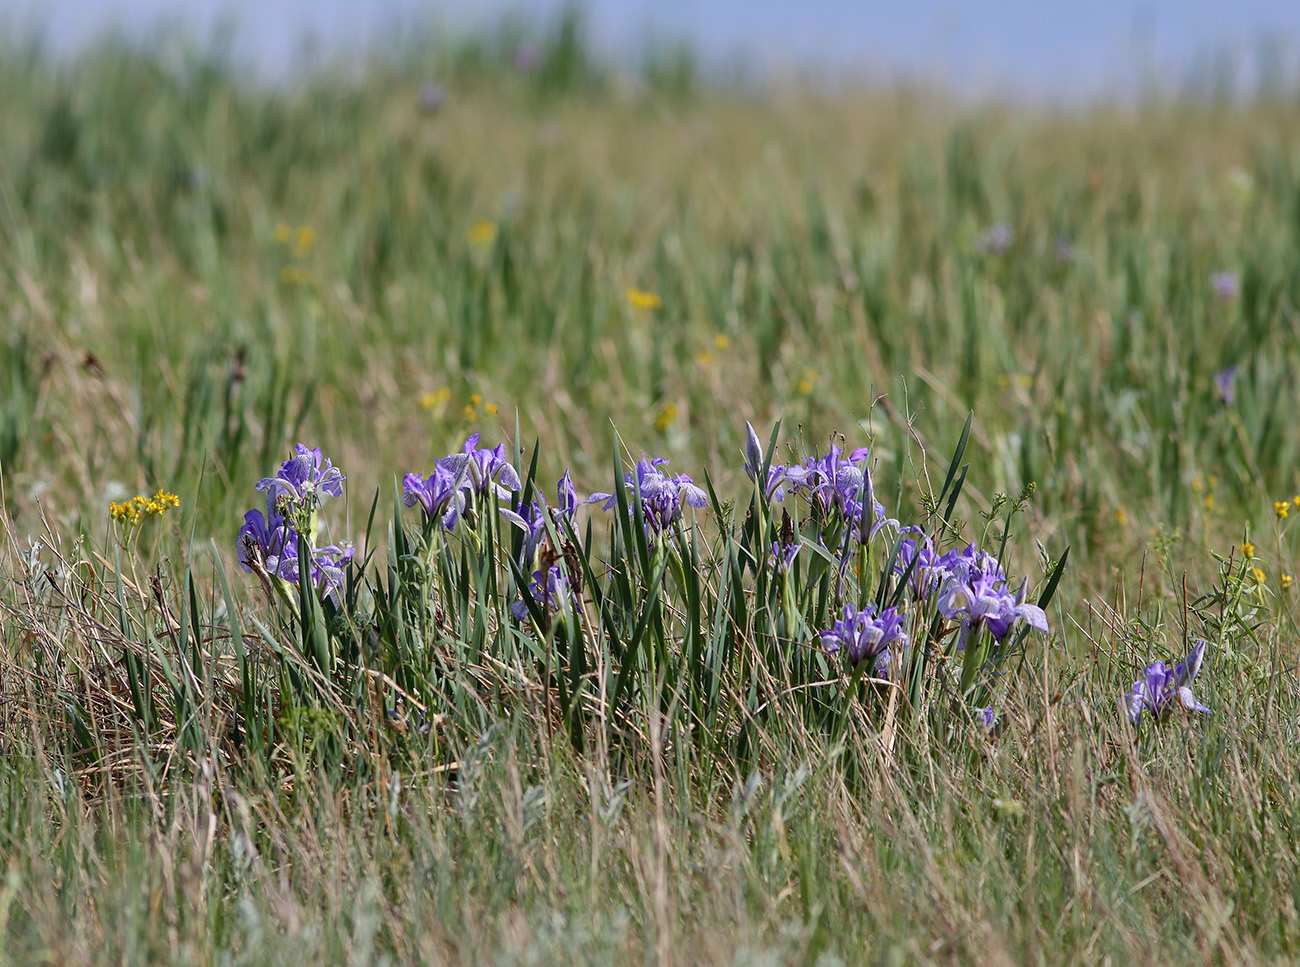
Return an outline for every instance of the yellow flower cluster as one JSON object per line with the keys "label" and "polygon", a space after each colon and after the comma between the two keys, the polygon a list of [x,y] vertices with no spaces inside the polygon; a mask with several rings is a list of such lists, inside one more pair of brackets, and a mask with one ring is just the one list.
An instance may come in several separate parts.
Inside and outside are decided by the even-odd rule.
{"label": "yellow flower cluster", "polygon": [[291,245],[293,256],[300,259],[307,257],[315,246],[317,239],[314,229],[306,225],[301,226],[294,230],[286,223],[278,223],[273,230],[273,236],[276,242],[283,245]]}
{"label": "yellow flower cluster", "polygon": [[661,298],[654,292],[639,289],[635,287],[627,287],[626,296],[628,303],[636,310],[651,310],[659,308],[662,304]]}
{"label": "yellow flower cluster", "polygon": [[816,369],[809,367],[806,368],[802,377],[798,382],[796,388],[799,394],[806,396],[811,395],[816,385],[820,380],[820,375]]}
{"label": "yellow flower cluster", "polygon": [[668,402],[660,411],[657,415],[654,421],[654,426],[659,433],[665,433],[672,424],[677,420],[678,414],[678,406],[673,402]]}
{"label": "yellow flower cluster", "polygon": [[151,497],[140,495],[122,503],[110,502],[110,515],[113,521],[133,525],[138,524],[147,516],[160,516],[171,508],[180,506],[179,496],[160,489]]}
{"label": "yellow flower cluster", "polygon": [[483,219],[476,222],[469,228],[466,234],[466,239],[472,246],[481,247],[486,247],[494,243],[498,234],[497,224],[490,220]]}
{"label": "yellow flower cluster", "polygon": [[1291,501],[1275,501],[1275,510],[1278,520],[1286,519],[1291,505]]}
{"label": "yellow flower cluster", "polygon": [[481,395],[476,393],[471,395],[469,399],[469,403],[463,408],[463,415],[466,421],[473,421],[478,417],[480,404],[482,407],[483,413],[489,417],[497,415],[499,411],[497,405],[490,402],[484,403]]}
{"label": "yellow flower cluster", "polygon": [[444,386],[437,390],[425,392],[420,398],[420,405],[425,409],[431,410],[447,403],[452,397],[451,391],[448,387]]}

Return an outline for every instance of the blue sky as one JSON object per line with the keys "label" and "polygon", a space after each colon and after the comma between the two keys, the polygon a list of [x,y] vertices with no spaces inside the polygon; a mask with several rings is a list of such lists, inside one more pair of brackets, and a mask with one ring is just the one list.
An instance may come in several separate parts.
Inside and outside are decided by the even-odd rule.
{"label": "blue sky", "polygon": [[[965,91],[983,93],[995,90],[1053,97],[1131,90],[1145,76],[1181,79],[1210,54],[1229,54],[1248,77],[1264,42],[1276,44],[1289,77],[1300,75],[1300,0],[1097,0],[1069,3],[1046,0],[906,0],[590,0],[585,6],[595,43],[610,54],[635,48],[648,34],[689,40],[712,61],[741,57],[761,68],[814,67],[891,76],[902,74],[934,78]],[[112,26],[142,35],[161,19],[184,24],[200,36],[209,33],[223,13],[236,21],[239,50],[271,75],[291,63],[309,35],[324,49],[345,51],[381,41],[394,24],[428,20],[460,27],[491,22],[511,8],[540,21],[554,14],[561,0],[462,0],[454,3],[411,0],[0,0],[0,23],[43,27],[52,48],[70,51]]]}

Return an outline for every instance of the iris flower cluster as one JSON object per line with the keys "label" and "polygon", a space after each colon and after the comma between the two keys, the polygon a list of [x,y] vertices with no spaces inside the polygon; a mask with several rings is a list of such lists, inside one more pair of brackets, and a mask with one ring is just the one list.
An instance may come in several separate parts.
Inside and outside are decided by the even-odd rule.
{"label": "iris flower cluster", "polygon": [[[833,444],[824,456],[807,458],[802,464],[770,465],[762,485],[763,497],[767,503],[783,501],[788,492],[807,499],[813,517],[823,529],[823,534],[838,534],[842,525],[845,533],[859,544],[866,544],[886,527],[898,528],[898,521],[887,517],[886,508],[876,499],[871,475],[866,463],[871,452],[865,446],[847,452]],[[747,423],[746,472],[755,482],[763,471],[763,449],[752,426]]]}
{"label": "iris flower cluster", "polygon": [[238,559],[242,570],[295,585],[300,583],[299,542],[303,533],[308,535],[308,558],[311,563],[310,581],[325,597],[337,600],[345,583],[347,566],[353,555],[353,548],[334,545],[316,546],[317,513],[323,497],[341,497],[345,477],[320,450],[300,443],[275,475],[258,481],[257,490],[266,493],[266,512],[254,509],[247,513],[237,538]]}
{"label": "iris flower cluster", "polygon": [[[709,504],[707,493],[693,483],[692,478],[684,474],[672,476],[659,469],[670,461],[664,458],[647,459],[643,454],[634,473],[625,474],[625,484],[629,495],[635,499],[638,493],[648,539],[654,543],[681,518],[682,503],[695,508],[703,508]],[[602,503],[602,510],[609,511],[617,507],[617,496],[609,493],[593,493],[583,503]]]}
{"label": "iris flower cluster", "polygon": [[914,528],[915,537],[903,538],[894,568],[900,576],[911,572],[909,583],[915,597],[924,600],[937,595],[936,608],[944,618],[959,623],[958,649],[963,650],[972,636],[987,628],[993,640],[1002,641],[1022,621],[1040,631],[1048,631],[1046,615],[1038,606],[1027,602],[1027,579],[1014,593],[1009,589],[1007,576],[997,558],[971,544],[964,549],[938,554],[925,534]]}
{"label": "iris flower cluster", "polygon": [[505,498],[522,487],[517,471],[507,458],[504,443],[490,449],[478,447],[479,433],[474,433],[467,439],[461,451],[435,460],[433,470],[426,475],[407,473],[403,479],[404,502],[407,507],[420,506],[427,521],[438,521],[447,532],[454,530],[461,517],[475,501],[482,501],[493,495]]}
{"label": "iris flower cluster", "polygon": [[909,640],[904,628],[904,615],[894,606],[877,611],[873,604],[859,610],[846,605],[841,619],[828,630],[820,633],[820,638],[828,653],[835,654],[843,649],[854,668],[864,661],[870,662],[875,676],[888,679],[892,652],[896,654],[908,648]]}

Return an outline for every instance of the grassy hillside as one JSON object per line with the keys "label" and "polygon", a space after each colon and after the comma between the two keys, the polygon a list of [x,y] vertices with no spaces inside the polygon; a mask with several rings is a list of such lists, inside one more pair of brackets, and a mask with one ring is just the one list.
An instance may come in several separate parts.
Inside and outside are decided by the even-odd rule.
{"label": "grassy hillside", "polygon": [[[313,72],[276,89],[200,52],[153,53],[107,46],[60,67],[16,46],[0,52],[0,483],[6,516],[0,596],[0,963],[1290,963],[1300,956],[1300,693],[1291,526],[1300,517],[1300,102],[1176,99],[1058,111],[964,106],[919,90],[816,90],[701,80],[686,52],[655,50],[628,70],[593,63],[574,24],[453,45],[417,42],[352,72]],[[909,563],[916,544],[957,557],[970,542],[1000,559],[999,607],[1038,605],[1004,631],[952,595],[956,572]],[[273,476],[298,442],[318,448],[347,476],[269,507],[258,482]],[[827,635],[846,609],[896,613],[907,644],[896,637],[887,658]],[[1194,686],[1187,674],[1131,722],[1131,689],[1147,667],[1206,646]],[[403,504],[403,475],[451,468],[450,501],[432,515]],[[237,538],[247,512],[282,513],[289,547]],[[700,490],[634,470],[639,456],[668,457]],[[496,489],[453,460],[476,432]],[[612,493],[565,512],[556,482],[567,469],[579,496]],[[1176,685],[1193,685],[1201,714],[1178,702]],[[786,467],[782,495],[754,484]]]}

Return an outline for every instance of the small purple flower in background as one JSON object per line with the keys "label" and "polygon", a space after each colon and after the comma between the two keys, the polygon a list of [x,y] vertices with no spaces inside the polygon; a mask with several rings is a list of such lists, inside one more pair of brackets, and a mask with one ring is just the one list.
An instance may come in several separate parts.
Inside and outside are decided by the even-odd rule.
{"label": "small purple flower in background", "polygon": [[1213,378],[1216,395],[1221,403],[1226,406],[1232,406],[1235,401],[1235,395],[1234,382],[1237,369],[1237,365],[1230,365],[1225,369],[1215,374]]}
{"label": "small purple flower in background", "polygon": [[444,84],[430,82],[421,85],[417,97],[417,103],[421,111],[430,114],[436,113],[445,105],[448,98],[448,90]]}
{"label": "small purple flower in background", "polygon": [[[686,475],[669,476],[657,468],[669,462],[665,457],[649,460],[643,455],[638,463],[635,474],[628,473],[625,478],[626,488],[634,498],[639,489],[641,506],[647,532],[652,542],[680,518],[682,502],[694,508],[705,508],[709,502],[707,494]],[[603,502],[602,510],[609,511],[617,506],[617,495],[605,493],[593,493],[582,503]]]}
{"label": "small purple flower in background", "polygon": [[280,508],[282,499],[293,505],[295,510],[310,511],[320,504],[320,496],[341,497],[343,490],[344,475],[325,458],[319,448],[309,448],[299,442],[291,458],[284,462],[275,476],[261,479],[256,486],[258,492],[268,492],[268,502]]}
{"label": "small purple flower in background", "polygon": [[831,629],[821,632],[819,636],[829,654],[835,654],[843,649],[847,653],[850,663],[855,667],[863,661],[871,661],[875,677],[888,678],[891,649],[904,650],[909,646],[908,636],[904,630],[904,617],[897,608],[891,607],[877,613],[873,604],[859,611],[850,605],[845,607],[842,619],[835,622]]}
{"label": "small purple flower in background", "polygon": [[945,580],[951,580],[963,584],[970,584],[982,577],[987,577],[999,582],[1006,583],[1007,577],[998,559],[992,555],[977,548],[972,542],[962,551],[952,550],[942,556],[935,566],[944,574]]}
{"label": "small purple flower in background", "polygon": [[977,248],[981,253],[999,255],[1004,254],[1010,247],[1014,239],[1014,233],[1011,225],[1004,221],[996,224],[980,237],[977,241]]}
{"label": "small purple flower in background", "polygon": [[538,68],[542,61],[541,54],[536,45],[526,42],[518,43],[512,53],[512,64],[515,69],[522,72],[529,72]]}
{"label": "small purple flower in background", "polygon": [[1135,682],[1130,694],[1121,701],[1129,718],[1136,726],[1145,712],[1157,722],[1163,721],[1179,704],[1190,711],[1206,714],[1212,711],[1196,699],[1190,687],[1202,664],[1206,643],[1200,640],[1184,661],[1169,669],[1162,659],[1145,667],[1142,679]]}
{"label": "small purple flower in background", "polygon": [[[529,591],[535,603],[548,615],[565,612],[570,602],[576,607],[581,607],[580,598],[572,589],[560,565],[555,563],[544,574],[540,569],[532,573]],[[518,621],[525,621],[529,614],[528,606],[522,598],[511,604],[511,614]]]}
{"label": "small purple flower in background", "polygon": [[1224,300],[1230,300],[1236,296],[1239,288],[1239,278],[1237,272],[1230,270],[1226,270],[1212,274],[1211,284],[1217,296]]}
{"label": "small purple flower in background", "polygon": [[1054,244],[1054,250],[1056,259],[1059,264],[1066,265],[1072,263],[1075,258],[1075,250],[1073,245],[1068,237],[1064,235],[1059,234],[1055,237]]}
{"label": "small purple flower in background", "polygon": [[426,520],[439,519],[446,530],[453,530],[465,506],[466,501],[463,491],[464,481],[440,461],[435,461],[434,469],[427,477],[416,473],[407,473],[403,480],[403,503],[408,507],[421,506]]}
{"label": "small purple flower in background", "polygon": [[522,485],[517,472],[506,458],[505,445],[500,443],[496,448],[477,448],[479,433],[474,433],[466,441],[461,452],[442,458],[438,461],[459,477],[463,474],[469,488],[479,496],[486,496],[492,491],[502,498],[520,489]]}

